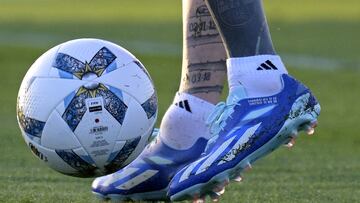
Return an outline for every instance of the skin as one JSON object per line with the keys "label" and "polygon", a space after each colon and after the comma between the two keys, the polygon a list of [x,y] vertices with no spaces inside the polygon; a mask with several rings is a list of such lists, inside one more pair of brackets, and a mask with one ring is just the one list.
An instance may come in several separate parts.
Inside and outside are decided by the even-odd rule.
{"label": "skin", "polygon": [[180,86],[179,90],[200,98],[211,103],[215,104],[219,102],[226,76],[226,54],[223,42],[204,0],[183,0],[183,50],[182,73]]}
{"label": "skin", "polygon": [[241,57],[270,54],[271,55],[276,54],[272,43],[268,25],[266,19],[261,0],[205,0],[208,7],[220,33],[224,42],[227,53],[229,57]]}

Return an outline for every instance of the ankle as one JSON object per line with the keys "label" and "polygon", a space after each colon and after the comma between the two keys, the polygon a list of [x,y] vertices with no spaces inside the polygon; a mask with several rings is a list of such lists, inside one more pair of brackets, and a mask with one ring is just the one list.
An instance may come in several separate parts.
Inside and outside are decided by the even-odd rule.
{"label": "ankle", "polygon": [[281,91],[282,87],[281,74],[287,74],[287,71],[279,56],[277,55],[259,55],[257,56],[246,57],[236,58],[232,58],[228,59],[227,63],[228,67],[228,76],[230,93],[234,88],[241,86],[244,88],[248,97],[254,97],[269,96],[277,93]]}
{"label": "ankle", "polygon": [[211,136],[206,123],[207,118],[214,108],[215,106],[203,100],[188,94],[184,93],[177,93],[174,99],[173,103],[169,108],[165,114],[162,120],[160,128],[160,135],[163,142],[174,149],[183,150],[187,149],[193,146],[199,138],[202,138],[208,140]]}

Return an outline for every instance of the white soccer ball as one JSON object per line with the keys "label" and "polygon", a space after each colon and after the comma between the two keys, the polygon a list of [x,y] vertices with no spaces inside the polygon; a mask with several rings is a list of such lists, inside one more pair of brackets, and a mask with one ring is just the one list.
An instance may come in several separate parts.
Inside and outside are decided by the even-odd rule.
{"label": "white soccer ball", "polygon": [[146,145],[155,125],[157,114],[157,98],[155,89],[149,74],[137,58],[122,47],[104,40],[94,39],[78,39],[61,44],[44,53],[31,67],[23,80],[19,91],[17,105],[17,113],[18,121],[23,137],[33,153],[50,167],[64,174],[81,177],[91,177],[111,173],[120,169],[136,158]]}

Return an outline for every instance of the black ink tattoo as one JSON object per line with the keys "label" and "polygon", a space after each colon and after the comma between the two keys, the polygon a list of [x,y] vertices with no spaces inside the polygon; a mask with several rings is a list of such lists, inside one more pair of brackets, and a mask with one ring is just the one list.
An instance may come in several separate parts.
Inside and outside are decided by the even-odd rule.
{"label": "black ink tattoo", "polygon": [[198,46],[201,46],[215,44],[220,44],[222,45],[223,43],[218,33],[215,34],[201,35],[201,37],[196,37],[196,38],[192,36],[187,38],[187,41],[188,47],[192,47],[194,48]]}
{"label": "black ink tattoo", "polygon": [[221,22],[229,26],[237,26],[242,25],[248,22],[255,13],[254,11],[253,2],[252,0],[221,0],[216,0],[217,8]]}
{"label": "black ink tattoo", "polygon": [[206,5],[203,5],[199,6],[196,10],[196,17],[208,16],[212,16],[211,15]]}
{"label": "black ink tattoo", "polygon": [[272,55],[276,53],[274,49],[262,5],[262,0],[205,0],[221,35],[227,52],[230,57],[241,57],[258,55],[263,54],[263,55],[268,54]]}
{"label": "black ink tattoo", "polygon": [[225,65],[226,63],[225,58],[224,60],[216,61],[208,61],[204,63],[193,63],[188,65],[188,70],[189,72],[198,71],[203,71],[207,70],[216,71],[226,71],[226,67]]}
{"label": "black ink tattoo", "polygon": [[223,86],[219,85],[215,85],[217,86],[210,86],[196,87],[190,88],[183,91],[184,92],[191,94],[208,93],[212,92],[216,92],[221,93],[223,89]]}
{"label": "black ink tattoo", "polygon": [[199,71],[201,72],[192,73],[188,73],[186,74],[184,79],[186,83],[187,82],[193,84],[193,85],[196,84],[203,82],[210,81],[211,79],[211,72],[205,72]]}
{"label": "black ink tattoo", "polygon": [[200,18],[198,22],[194,22],[189,24],[189,31],[193,33],[192,36],[195,37],[201,37],[203,32],[205,32],[211,30],[216,30],[216,26],[214,22],[213,21],[208,19],[203,21]]}
{"label": "black ink tattoo", "polygon": [[211,15],[206,5],[202,5],[196,9],[195,16],[190,17],[189,24],[189,33],[190,31],[192,37],[202,37],[204,34],[204,32],[207,32],[207,35],[218,35],[216,26],[215,22],[212,19]]}

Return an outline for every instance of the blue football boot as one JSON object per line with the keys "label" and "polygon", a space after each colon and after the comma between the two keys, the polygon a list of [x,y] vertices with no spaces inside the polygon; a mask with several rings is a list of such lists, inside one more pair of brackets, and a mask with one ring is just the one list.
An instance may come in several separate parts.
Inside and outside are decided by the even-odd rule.
{"label": "blue football boot", "polygon": [[176,150],[168,146],[161,140],[161,136],[157,135],[155,140],[151,142],[137,158],[127,166],[120,170],[112,174],[94,179],[92,186],[92,192],[99,198],[103,200],[124,201],[155,200],[170,200],[167,196],[168,185],[175,173],[186,165],[197,159],[203,152],[206,146],[208,140],[202,137],[198,139],[192,147],[186,150]]}
{"label": "blue football boot", "polygon": [[246,169],[251,168],[252,163],[268,154],[284,144],[290,147],[294,144],[294,140],[298,136],[298,132],[303,130],[312,135],[317,124],[317,118],[320,112],[320,105],[307,87],[287,74],[281,75],[283,88],[280,92],[272,96],[253,98],[247,98],[243,88],[238,87],[232,91],[225,103],[219,103],[212,115],[209,116],[210,129],[214,136],[209,142],[204,154],[195,161],[185,167],[177,173],[171,181],[168,194],[172,201],[189,199],[193,199],[203,201],[207,194],[214,200],[218,200],[219,196],[224,192],[224,187],[228,184],[230,180],[241,181],[240,173]]}

